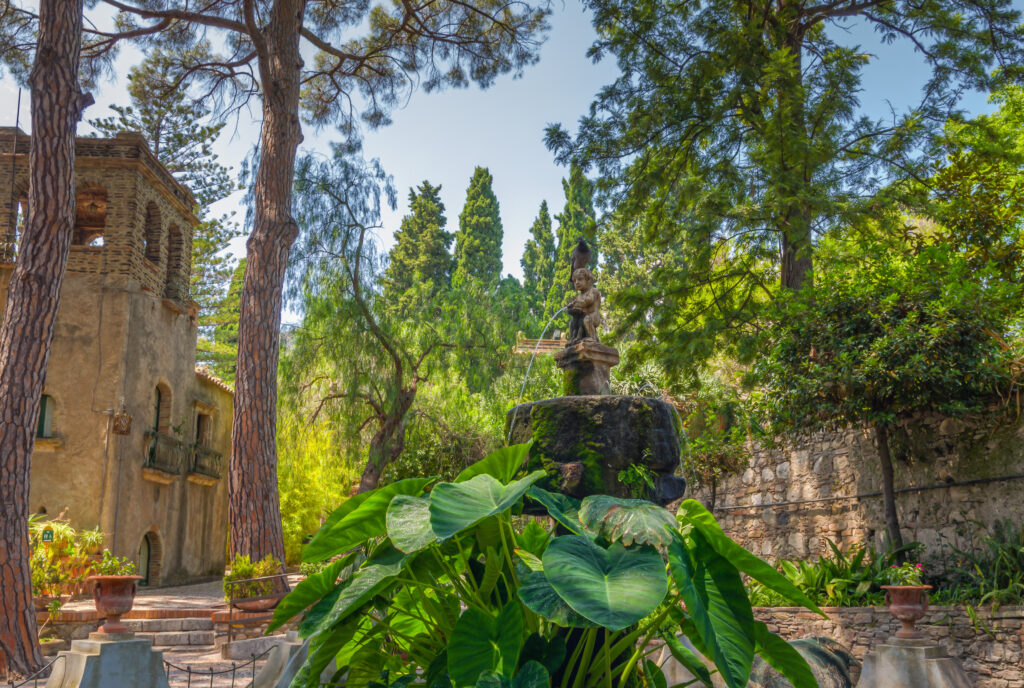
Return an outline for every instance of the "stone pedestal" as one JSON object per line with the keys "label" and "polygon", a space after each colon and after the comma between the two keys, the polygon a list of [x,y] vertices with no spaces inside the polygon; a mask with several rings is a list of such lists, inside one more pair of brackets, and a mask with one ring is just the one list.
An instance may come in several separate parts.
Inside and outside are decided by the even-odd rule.
{"label": "stone pedestal", "polygon": [[563,394],[567,396],[576,395],[598,395],[610,393],[610,369],[618,364],[620,360],[618,351],[612,347],[605,346],[591,340],[584,340],[568,346],[561,351],[554,354],[556,365],[565,372],[565,382]]}
{"label": "stone pedestal", "polygon": [[55,662],[51,675],[46,684],[46,688],[168,688],[168,682],[163,664],[162,652],[153,649],[150,640],[136,638],[130,633],[92,633],[87,640],[73,640],[70,651],[61,652],[58,656],[65,659]]}
{"label": "stone pedestal", "polygon": [[971,683],[957,660],[947,656],[943,648],[926,639],[904,639],[893,637],[865,657],[857,688],[971,688]]}

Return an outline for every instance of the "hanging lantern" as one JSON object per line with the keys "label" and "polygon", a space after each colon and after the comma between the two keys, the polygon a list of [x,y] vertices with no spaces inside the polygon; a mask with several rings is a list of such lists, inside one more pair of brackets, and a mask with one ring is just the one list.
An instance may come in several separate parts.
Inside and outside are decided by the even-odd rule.
{"label": "hanging lantern", "polygon": [[128,412],[122,399],[119,409],[113,416],[113,433],[119,435],[129,435],[131,431],[132,421],[132,417]]}

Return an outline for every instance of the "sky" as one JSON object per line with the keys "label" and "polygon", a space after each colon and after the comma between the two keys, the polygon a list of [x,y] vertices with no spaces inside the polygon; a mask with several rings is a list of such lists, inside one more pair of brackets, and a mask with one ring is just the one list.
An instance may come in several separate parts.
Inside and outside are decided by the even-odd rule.
{"label": "sky", "polygon": [[[392,125],[364,135],[364,154],[369,158],[378,158],[398,188],[398,209],[384,212],[380,242],[386,250],[407,209],[408,190],[424,180],[440,185],[450,232],[456,230],[467,187],[475,166],[486,166],[492,173],[504,228],[504,272],[521,277],[519,258],[541,201],[547,199],[552,215],[560,211],[564,202],[561,180],[569,172],[556,164],[542,142],[545,125],[562,122],[571,132],[599,89],[614,80],[618,72],[613,59],[594,64],[584,55],[595,37],[589,18],[578,2],[555,2],[550,31],[537,64],[527,68],[522,78],[501,77],[488,89],[448,90],[430,94],[415,92],[405,106],[394,112]],[[864,73],[861,107],[869,114],[883,117],[892,105],[898,112],[917,102],[929,71],[905,41],[883,46],[865,26],[851,25],[850,38],[874,56]],[[223,163],[236,169],[260,133],[256,110],[230,122],[215,148]],[[124,76],[141,58],[137,49],[124,48],[117,62],[118,79],[94,93],[97,102],[85,112],[85,120],[111,115],[109,104],[125,102]],[[0,80],[0,125],[14,125],[18,88],[8,76]],[[330,140],[339,138],[332,129],[315,131],[306,125],[303,148],[327,152]],[[983,94],[969,94],[962,105],[972,114],[991,110]],[[214,211],[236,210],[244,217],[240,193],[218,204]],[[27,92],[22,92],[21,129],[30,131]],[[244,255],[244,238],[231,245],[235,255]],[[83,123],[79,132],[87,133],[92,129]]]}

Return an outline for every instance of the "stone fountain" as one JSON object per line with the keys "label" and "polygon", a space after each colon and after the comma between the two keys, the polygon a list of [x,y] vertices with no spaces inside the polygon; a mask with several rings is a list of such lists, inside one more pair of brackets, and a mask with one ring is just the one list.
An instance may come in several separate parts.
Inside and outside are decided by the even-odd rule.
{"label": "stone fountain", "polygon": [[610,369],[619,363],[618,351],[599,342],[602,295],[595,287],[595,276],[574,258],[572,268],[572,283],[578,293],[566,307],[571,319],[567,345],[553,357],[564,375],[563,396],[519,405],[510,410],[506,419],[506,436],[511,444],[533,441],[527,466],[528,470],[546,469],[550,477],[540,484],[543,488],[580,498],[593,494],[633,497],[635,488],[620,480],[620,472],[631,471],[650,477],[654,487],[644,496],[663,506],[684,496],[685,480],[674,475],[680,464],[680,426],[678,414],[671,405],[658,399],[610,394]]}

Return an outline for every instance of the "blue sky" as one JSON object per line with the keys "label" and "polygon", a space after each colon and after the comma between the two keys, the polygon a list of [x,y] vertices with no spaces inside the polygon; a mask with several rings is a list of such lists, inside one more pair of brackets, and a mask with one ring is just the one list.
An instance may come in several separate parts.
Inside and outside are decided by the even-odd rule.
{"label": "blue sky", "polygon": [[[380,240],[386,249],[406,210],[408,189],[426,179],[441,186],[450,231],[455,231],[471,173],[477,164],[491,169],[504,227],[504,271],[521,276],[519,258],[540,202],[546,199],[553,214],[564,204],[560,180],[568,171],[556,165],[541,141],[546,124],[560,121],[572,130],[600,87],[614,80],[617,70],[612,59],[595,65],[584,55],[594,36],[588,17],[577,2],[555,3],[551,31],[538,64],[528,68],[522,78],[501,77],[489,90],[474,88],[429,94],[414,93],[406,106],[394,113],[392,126],[365,135],[365,155],[378,158],[393,177],[399,193],[399,209],[385,214]],[[869,114],[883,116],[891,105],[899,111],[916,102],[929,71],[906,42],[882,46],[867,27],[852,25],[850,37],[875,57],[865,71],[860,105]],[[224,163],[236,167],[258,135],[258,122],[246,112],[240,119],[230,122],[216,148]],[[125,101],[123,82],[105,83],[96,95],[97,103],[86,111],[86,120],[109,115],[108,105]],[[0,125],[14,124],[17,89],[9,77],[0,82]],[[334,130],[313,131],[306,127],[304,147],[326,152]],[[123,75],[141,57],[136,50],[127,47],[118,59],[118,72]],[[973,113],[990,110],[982,94],[973,94],[964,101],[964,108]],[[240,209],[240,194],[224,202],[216,210]],[[22,128],[29,131],[27,95],[23,93]],[[231,246],[235,254],[244,254],[244,239]]]}

